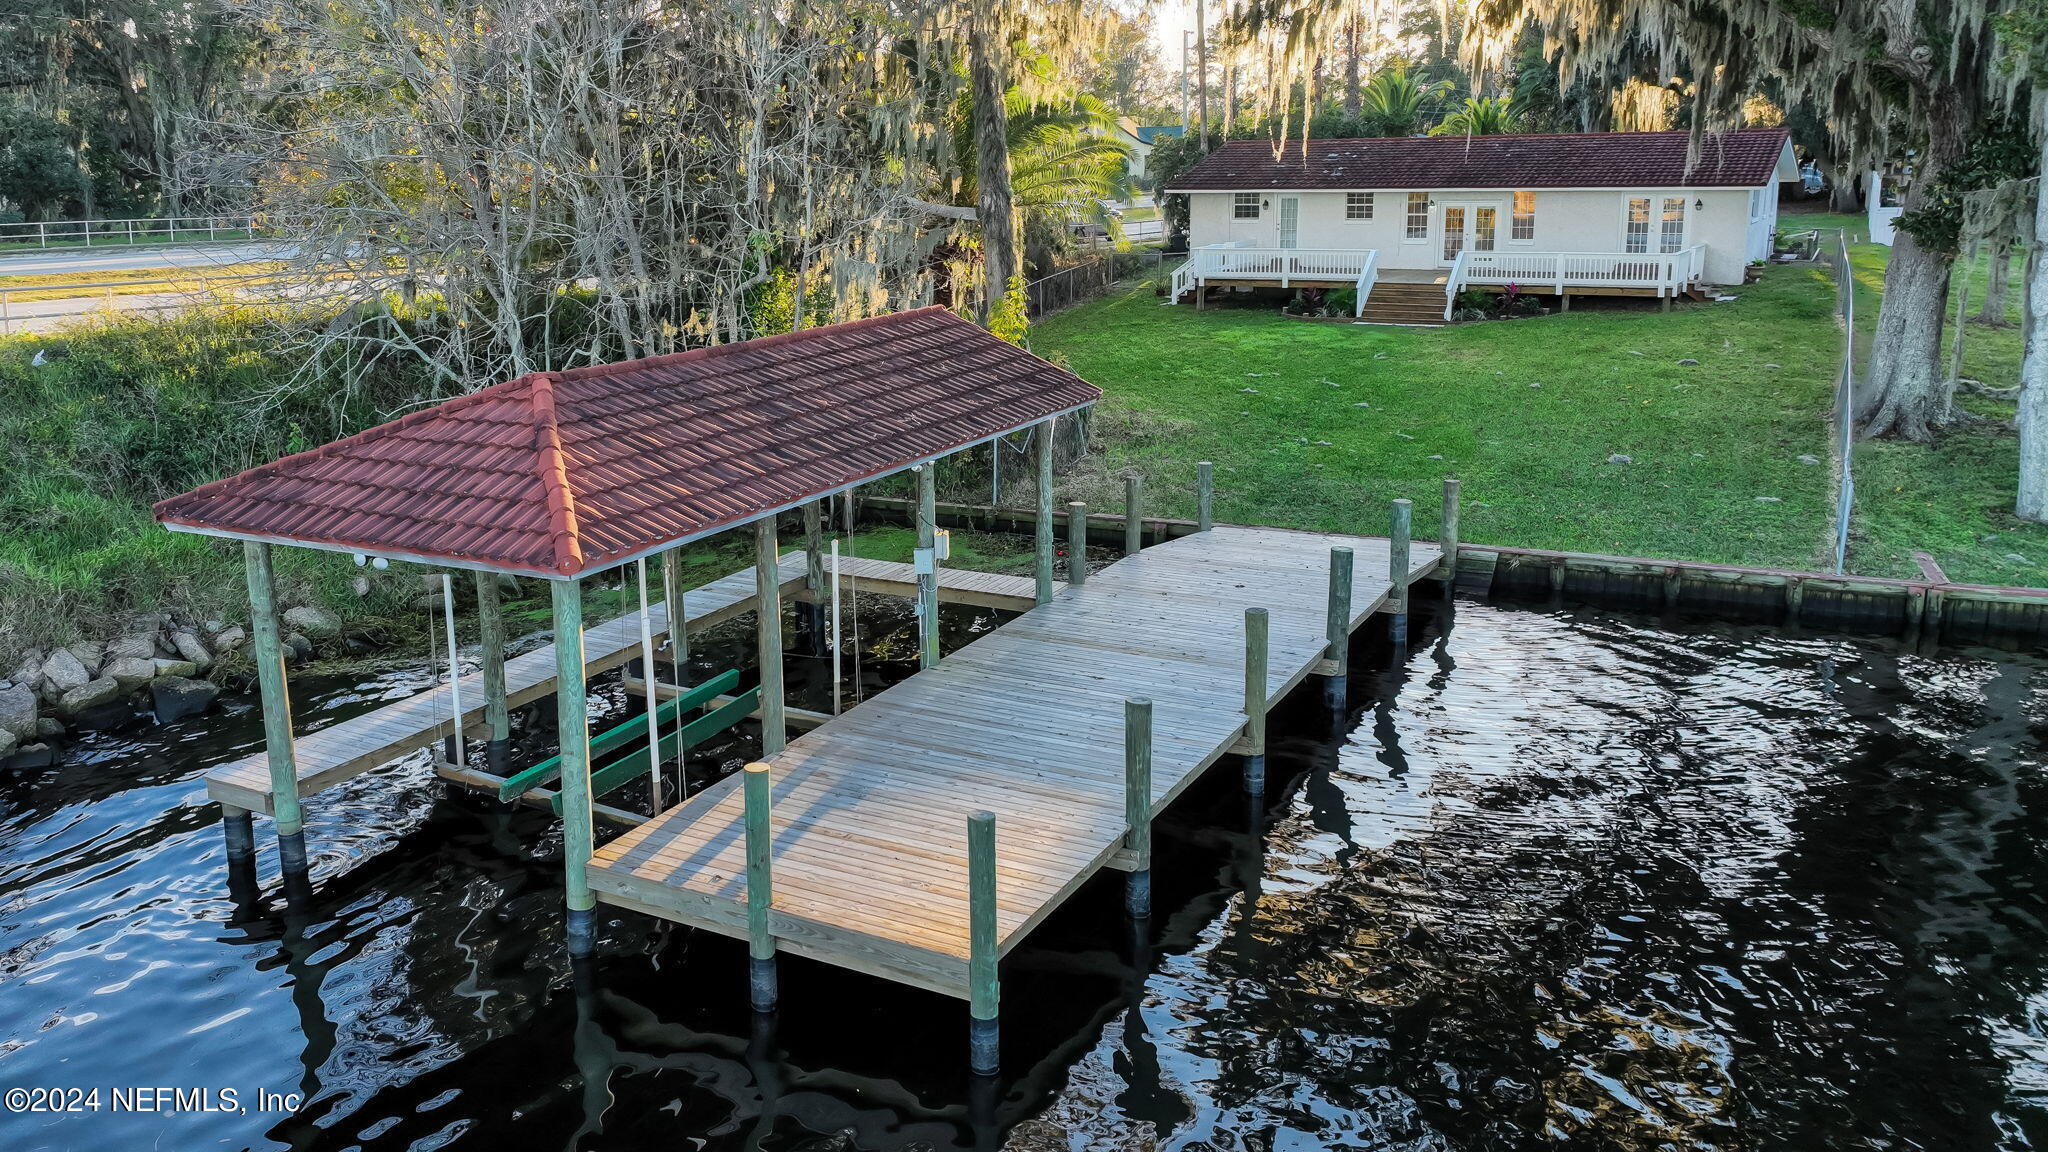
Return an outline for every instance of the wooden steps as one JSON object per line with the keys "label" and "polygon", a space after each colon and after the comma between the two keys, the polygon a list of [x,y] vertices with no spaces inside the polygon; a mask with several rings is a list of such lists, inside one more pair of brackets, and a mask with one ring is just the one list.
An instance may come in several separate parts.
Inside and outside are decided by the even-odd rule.
{"label": "wooden steps", "polygon": [[1441,327],[1445,322],[1443,314],[1446,300],[1442,284],[1383,282],[1375,284],[1359,318],[1362,322],[1427,327]]}
{"label": "wooden steps", "polygon": [[[1123,708],[1140,695],[1154,701],[1153,811],[1163,808],[1243,735],[1244,610],[1263,606],[1270,614],[1269,700],[1290,691],[1324,657],[1330,549],[1341,544],[1355,550],[1352,627],[1380,608],[1389,588],[1386,540],[1223,526],[1129,556],[915,675],[793,741],[772,763],[774,899],[769,928],[786,951],[957,997],[968,995],[967,817],[980,809],[996,814],[997,947],[1006,953],[1094,873],[1115,863],[1124,832]],[[596,850],[589,881],[603,902],[737,937],[746,933],[743,795],[737,773]],[[1437,565],[1437,548],[1416,542],[1409,569],[1417,577]]]}

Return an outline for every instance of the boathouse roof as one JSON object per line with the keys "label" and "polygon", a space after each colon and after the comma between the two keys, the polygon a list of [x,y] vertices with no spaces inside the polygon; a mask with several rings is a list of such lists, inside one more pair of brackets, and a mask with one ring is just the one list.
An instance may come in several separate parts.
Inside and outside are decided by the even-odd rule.
{"label": "boathouse roof", "polygon": [[1102,393],[1087,382],[936,306],[672,355],[519,377],[160,501],[154,516],[176,530],[511,573],[567,577],[601,570],[781,511],[1089,405]]}

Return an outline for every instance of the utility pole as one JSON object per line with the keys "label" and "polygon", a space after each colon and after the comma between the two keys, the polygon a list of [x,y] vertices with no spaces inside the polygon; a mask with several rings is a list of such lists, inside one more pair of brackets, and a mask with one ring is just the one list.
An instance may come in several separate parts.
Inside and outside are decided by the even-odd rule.
{"label": "utility pole", "polygon": [[1180,71],[1180,120],[1184,128],[1190,123],[1190,97],[1188,68],[1190,48],[1189,44],[1190,30],[1183,29],[1181,66]]}
{"label": "utility pole", "polygon": [[1200,148],[1205,155],[1210,149],[1209,126],[1206,8],[1203,0],[1196,0],[1196,29],[1198,108],[1200,119]]}

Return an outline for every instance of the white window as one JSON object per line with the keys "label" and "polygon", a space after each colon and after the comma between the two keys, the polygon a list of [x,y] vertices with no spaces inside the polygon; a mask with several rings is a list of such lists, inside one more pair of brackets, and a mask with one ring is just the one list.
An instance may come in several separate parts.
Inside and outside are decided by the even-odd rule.
{"label": "white window", "polygon": [[1749,198],[1749,217],[1752,221],[1760,219],[1765,215],[1765,196],[1764,189],[1750,189]]}
{"label": "white window", "polygon": [[1629,253],[1648,253],[1649,247],[1651,201],[1650,197],[1630,197],[1627,201],[1625,220],[1625,241],[1624,250]]}
{"label": "white window", "polygon": [[1346,192],[1345,219],[1353,221],[1373,220],[1374,215],[1374,200],[1372,192]]}
{"label": "white window", "polygon": [[1429,195],[1423,192],[1411,192],[1407,194],[1406,211],[1406,224],[1405,239],[1412,241],[1426,241],[1428,237],[1429,223]]}
{"label": "white window", "polygon": [[1686,204],[1684,196],[1667,196],[1662,199],[1662,205],[1659,252],[1667,254],[1678,252],[1684,247]]}
{"label": "white window", "polygon": [[1240,192],[1235,194],[1234,203],[1234,219],[1257,219],[1260,215],[1260,209],[1261,197],[1259,193]]}
{"label": "white window", "polygon": [[1515,241],[1533,241],[1535,234],[1535,218],[1536,210],[1534,191],[1515,191],[1512,209],[1510,240]]}
{"label": "white window", "polygon": [[1494,251],[1495,245],[1497,208],[1490,206],[1478,206],[1473,209],[1473,232],[1471,248],[1476,251]]}

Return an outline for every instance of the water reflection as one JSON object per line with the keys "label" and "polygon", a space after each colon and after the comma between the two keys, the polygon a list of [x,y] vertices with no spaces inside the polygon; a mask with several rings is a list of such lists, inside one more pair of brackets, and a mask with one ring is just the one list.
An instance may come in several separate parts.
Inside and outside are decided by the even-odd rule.
{"label": "water reflection", "polygon": [[[152,735],[96,737],[73,762],[0,780],[0,1087],[158,1084],[304,1093],[292,1112],[0,1115],[0,1147],[350,1147],[1061,1148],[2011,1148],[2041,1141],[2048,1063],[2041,819],[2033,815],[2045,686],[2038,660],[1980,651],[1905,652],[1881,642],[1459,603],[1455,628],[1436,599],[1418,597],[1409,648],[1360,645],[1344,713],[1304,691],[1273,717],[1266,795],[1248,798],[1227,760],[1155,826],[1154,919],[1134,933],[1114,874],[1088,886],[1005,963],[1005,1080],[987,1085],[965,1074],[965,1006],[785,956],[781,1011],[763,1018],[746,1007],[744,944],[606,911],[599,960],[571,969],[560,945],[559,839],[547,815],[451,794],[418,758],[320,794],[309,807],[314,889],[300,899],[230,872],[199,774],[259,746],[260,730],[246,705]],[[865,596],[860,683],[871,692],[915,666],[903,602]],[[425,669],[392,667],[359,684],[299,683],[301,719],[325,725],[427,682]],[[700,676],[745,660],[751,628],[738,620],[692,644]],[[751,750],[744,727],[692,757],[693,788],[739,765]],[[828,660],[791,660],[798,704],[829,708]],[[994,614],[948,608],[949,647],[996,626]],[[274,838],[259,833],[258,875],[276,877]],[[539,722],[522,733],[529,757],[552,743]],[[606,683],[599,714],[628,706]]]}

